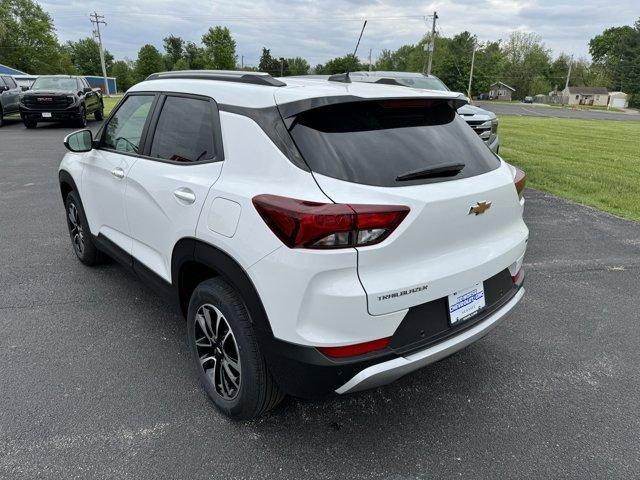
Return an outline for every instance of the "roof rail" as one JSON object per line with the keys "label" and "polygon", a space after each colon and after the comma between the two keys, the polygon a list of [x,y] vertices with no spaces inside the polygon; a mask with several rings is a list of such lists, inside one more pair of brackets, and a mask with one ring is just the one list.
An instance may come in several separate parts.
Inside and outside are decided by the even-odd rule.
{"label": "roof rail", "polygon": [[399,82],[395,79],[393,78],[385,77],[379,79],[372,83],[383,84],[401,86],[408,86]]}
{"label": "roof rail", "polygon": [[280,87],[287,85],[283,82],[276,79],[267,73],[259,72],[231,71],[226,70],[185,70],[181,71],[172,71],[155,73],[148,76],[145,80],[174,79],[193,79],[212,80],[233,82],[267,86]]}

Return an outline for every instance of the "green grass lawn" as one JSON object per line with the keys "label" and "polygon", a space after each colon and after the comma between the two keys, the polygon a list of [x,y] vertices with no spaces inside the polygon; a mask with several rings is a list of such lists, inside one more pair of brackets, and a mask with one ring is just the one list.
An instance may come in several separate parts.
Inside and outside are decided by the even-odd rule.
{"label": "green grass lawn", "polygon": [[527,185],[542,190],[640,222],[640,121],[626,121],[562,119],[534,117],[500,116],[501,156],[506,160],[524,169],[527,174]]}
{"label": "green grass lawn", "polygon": [[113,96],[111,97],[103,97],[103,100],[105,108],[105,115],[108,115],[115,106],[120,100],[123,96],[119,96],[115,97]]}

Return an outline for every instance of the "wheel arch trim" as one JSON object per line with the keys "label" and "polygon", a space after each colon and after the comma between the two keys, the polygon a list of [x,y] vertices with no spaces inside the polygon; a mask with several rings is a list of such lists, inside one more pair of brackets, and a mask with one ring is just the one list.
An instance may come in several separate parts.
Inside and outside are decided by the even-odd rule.
{"label": "wheel arch trim", "polygon": [[[253,282],[243,267],[232,257],[227,253],[216,247],[195,238],[182,238],[175,244],[172,255],[171,270],[172,282],[181,300],[183,294],[181,287],[182,280],[181,276],[184,268],[190,262],[200,264],[214,271],[226,280],[238,291],[246,306],[252,323],[259,333],[266,333],[272,335],[271,326],[261,299]],[[186,314],[183,304],[181,310]]]}
{"label": "wheel arch trim", "polygon": [[59,170],[59,184],[63,202],[65,201],[65,192],[64,185],[66,184],[74,191],[80,196],[80,192],[72,176],[68,171],[64,170]]}

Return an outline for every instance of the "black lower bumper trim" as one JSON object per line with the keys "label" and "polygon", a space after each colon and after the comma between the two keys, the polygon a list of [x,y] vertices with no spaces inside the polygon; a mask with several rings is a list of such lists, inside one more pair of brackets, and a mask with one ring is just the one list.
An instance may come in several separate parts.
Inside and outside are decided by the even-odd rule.
{"label": "black lower bumper trim", "polygon": [[520,286],[515,286],[508,269],[506,269],[483,282],[486,307],[473,317],[458,325],[450,326],[448,302],[446,296],[417,306],[411,307],[394,334],[390,342],[390,348],[399,355],[404,355],[427,347],[444,340],[461,332],[484,320],[515,296]]}
{"label": "black lower bumper trim", "polygon": [[373,365],[394,359],[431,346],[458,334],[488,318],[515,296],[521,286],[514,286],[509,270],[505,270],[484,282],[486,306],[482,311],[461,325],[449,326],[447,298],[442,298],[411,308],[393,336],[387,349],[360,356],[343,359],[330,359],[313,347],[293,344],[275,339],[271,333],[257,331],[260,345],[271,372],[281,389],[286,393],[293,396],[312,399],[322,397],[332,393],[361,371]]}

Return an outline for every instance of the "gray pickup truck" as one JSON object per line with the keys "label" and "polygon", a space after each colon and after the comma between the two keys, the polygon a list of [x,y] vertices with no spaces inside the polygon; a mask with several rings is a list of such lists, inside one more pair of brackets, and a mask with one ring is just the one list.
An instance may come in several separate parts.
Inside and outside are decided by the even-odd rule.
{"label": "gray pickup truck", "polygon": [[[373,83],[390,83],[394,82],[408,87],[441,91],[449,91],[449,88],[438,78],[432,75],[425,75],[420,73],[408,72],[382,71],[358,71],[349,73],[352,81],[368,82]],[[480,108],[476,106],[467,104],[459,108],[457,112],[480,137],[494,153],[498,153],[499,149],[498,124],[498,119],[494,113]]]}
{"label": "gray pickup truck", "polygon": [[5,75],[0,75],[0,127],[2,127],[4,123],[4,117],[12,114],[19,113],[19,101],[22,90],[11,76]]}

